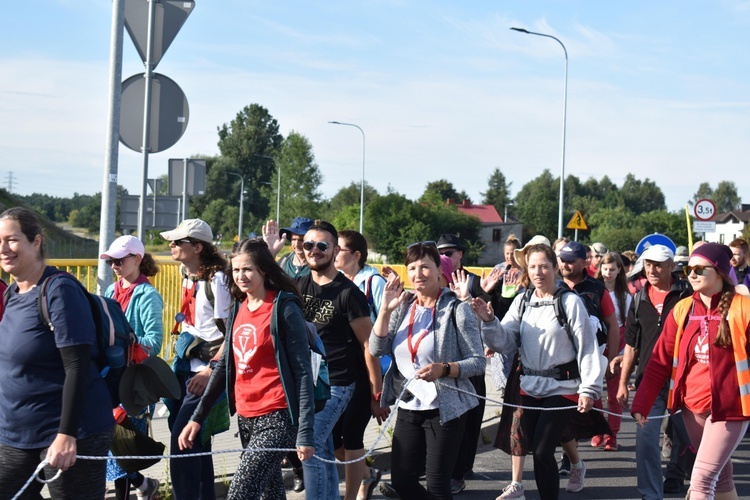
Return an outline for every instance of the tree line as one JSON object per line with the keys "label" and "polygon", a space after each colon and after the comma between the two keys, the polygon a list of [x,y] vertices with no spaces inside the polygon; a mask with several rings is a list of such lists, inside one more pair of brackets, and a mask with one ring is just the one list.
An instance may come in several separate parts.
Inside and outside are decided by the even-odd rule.
{"label": "tree line", "polygon": [[[244,179],[244,237],[252,232],[259,233],[263,222],[276,216],[278,176],[281,170],[281,199],[279,221],[284,227],[296,216],[327,219],[340,228],[359,228],[360,185],[356,182],[342,188],[328,200],[319,191],[323,181],[310,141],[296,130],[283,137],[277,120],[260,104],[252,104],[241,109],[231,121],[217,127],[219,155],[194,155],[207,161],[206,196],[191,197],[190,217],[199,217],[207,221],[217,234],[236,235],[239,214],[240,181],[235,173]],[[458,191],[450,180],[440,179],[429,182],[418,200],[410,200],[391,186],[382,194],[366,183],[364,232],[372,248],[394,262],[402,261],[407,244],[428,239],[436,239],[443,233],[457,233],[467,244],[467,264],[475,261],[484,247],[479,238],[480,221],[463,213],[445,200],[452,199],[458,204],[465,200],[494,205],[500,215],[523,223],[523,241],[538,233],[554,239],[557,233],[559,179],[546,169],[512,196],[510,183],[498,167],[489,177],[481,200],[471,200],[464,190]],[[579,241],[601,241],[614,250],[632,249],[644,235],[656,232],[666,234],[680,245],[688,242],[684,211],[668,212],[662,190],[650,179],[641,180],[629,173],[620,187],[606,176],[584,180],[570,174],[565,178],[564,222],[568,221],[576,210],[582,211],[591,231],[579,232]],[[66,221],[75,226],[98,232],[101,193],[92,196],[76,194],[71,198],[58,198],[40,194],[24,197],[26,203],[54,221]],[[741,201],[733,182],[721,181],[714,190],[709,183],[701,183],[690,202],[706,197],[714,199],[719,213],[737,209]],[[120,186],[117,194],[128,194]]]}

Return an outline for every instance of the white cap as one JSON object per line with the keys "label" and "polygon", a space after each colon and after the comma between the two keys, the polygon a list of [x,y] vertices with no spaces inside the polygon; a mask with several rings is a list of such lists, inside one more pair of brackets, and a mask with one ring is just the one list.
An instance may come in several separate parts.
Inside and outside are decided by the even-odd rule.
{"label": "white cap", "polygon": [[117,259],[121,259],[129,255],[138,255],[143,257],[145,253],[145,249],[141,241],[136,237],[129,235],[124,235],[114,240],[106,252],[100,255],[100,259],[105,259],[110,258]]}
{"label": "white cap", "polygon": [[213,240],[213,234],[211,228],[205,221],[198,219],[185,219],[180,223],[178,227],[173,230],[160,233],[160,236],[167,241],[173,241],[185,238],[191,238],[205,242],[211,243]]}
{"label": "white cap", "polygon": [[670,260],[674,261],[674,254],[671,249],[666,246],[659,244],[649,246],[642,254],[640,259],[644,261],[649,260],[655,262],[664,262]]}

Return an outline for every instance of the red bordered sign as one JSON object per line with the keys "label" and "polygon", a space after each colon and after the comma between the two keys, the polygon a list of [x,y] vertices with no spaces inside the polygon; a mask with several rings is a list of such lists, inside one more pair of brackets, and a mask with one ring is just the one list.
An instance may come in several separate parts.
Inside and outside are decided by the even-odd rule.
{"label": "red bordered sign", "polygon": [[694,214],[697,219],[702,220],[709,220],[713,218],[716,213],[716,205],[712,200],[708,199],[700,199],[695,203],[694,208]]}

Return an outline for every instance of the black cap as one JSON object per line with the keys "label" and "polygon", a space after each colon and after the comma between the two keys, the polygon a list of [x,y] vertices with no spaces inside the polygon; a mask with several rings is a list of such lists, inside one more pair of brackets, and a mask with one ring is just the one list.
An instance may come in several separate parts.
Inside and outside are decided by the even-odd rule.
{"label": "black cap", "polygon": [[335,227],[329,222],[322,220],[316,219],[313,223],[308,230],[320,230],[328,232],[333,235],[334,239],[338,241],[338,233]]}
{"label": "black cap", "polygon": [[442,234],[439,239],[437,243],[437,249],[456,248],[462,251],[466,250],[461,244],[459,239],[456,235],[450,234]]}

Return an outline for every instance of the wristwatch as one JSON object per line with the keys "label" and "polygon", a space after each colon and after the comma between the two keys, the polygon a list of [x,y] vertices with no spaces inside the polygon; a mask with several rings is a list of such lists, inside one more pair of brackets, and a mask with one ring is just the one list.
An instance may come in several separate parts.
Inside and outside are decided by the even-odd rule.
{"label": "wristwatch", "polygon": [[208,364],[209,368],[210,368],[213,370],[215,369],[218,363],[218,360],[216,360],[212,359]]}

